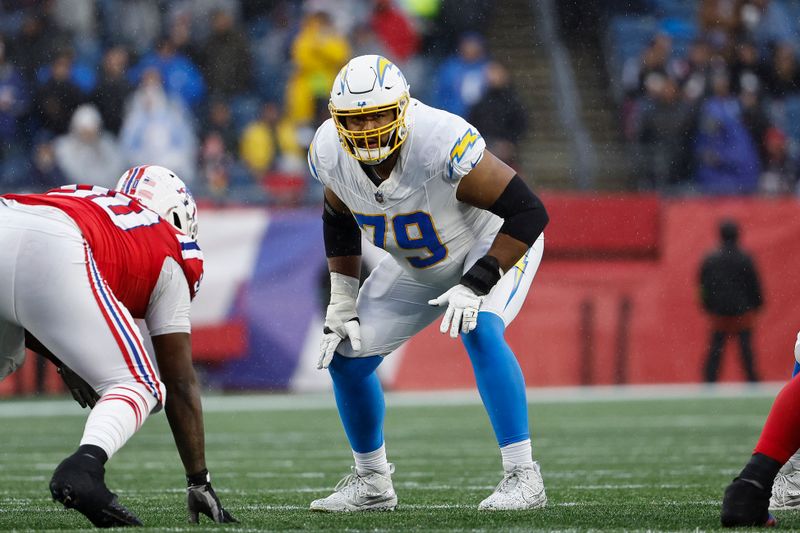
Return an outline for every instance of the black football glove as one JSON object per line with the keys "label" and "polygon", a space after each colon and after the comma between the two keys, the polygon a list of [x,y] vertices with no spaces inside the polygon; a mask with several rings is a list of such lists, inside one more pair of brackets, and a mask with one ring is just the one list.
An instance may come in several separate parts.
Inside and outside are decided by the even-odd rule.
{"label": "black football glove", "polygon": [[210,476],[206,469],[196,474],[187,476],[188,487],[187,491],[188,521],[195,524],[199,523],[199,514],[201,513],[207,516],[215,522],[220,523],[236,523],[238,522],[228,511],[223,508],[221,503],[211,485]]}
{"label": "black football glove", "polygon": [[93,408],[100,397],[96,391],[84,380],[65,365],[61,365],[57,367],[57,371],[66,385],[75,401],[83,408],[87,407]]}

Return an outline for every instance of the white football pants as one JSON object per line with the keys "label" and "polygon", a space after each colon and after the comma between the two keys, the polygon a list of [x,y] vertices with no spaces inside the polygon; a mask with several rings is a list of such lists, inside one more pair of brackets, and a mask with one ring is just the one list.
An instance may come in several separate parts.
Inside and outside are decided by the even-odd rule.
{"label": "white football pants", "polygon": [[[91,252],[76,224],[60,210],[44,206],[28,206],[0,198],[0,328],[0,380],[20,365],[24,357],[24,329],[29,332],[100,394],[114,387],[128,386],[156,399],[153,403],[149,397],[140,405],[163,406],[166,390],[158,377],[156,367],[145,349],[141,333],[129,312],[113,294],[97,268]],[[139,413],[142,421],[150,413]]]}

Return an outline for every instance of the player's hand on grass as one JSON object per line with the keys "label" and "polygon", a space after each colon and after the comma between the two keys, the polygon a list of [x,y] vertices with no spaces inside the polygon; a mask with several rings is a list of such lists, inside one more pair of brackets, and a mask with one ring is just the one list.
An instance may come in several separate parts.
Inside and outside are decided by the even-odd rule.
{"label": "player's hand on grass", "polygon": [[57,371],[66,385],[75,401],[83,408],[87,407],[93,408],[99,398],[98,393],[84,380],[65,365],[57,366]]}
{"label": "player's hand on grass", "polygon": [[356,278],[333,272],[331,276],[331,296],[325,318],[324,333],[320,346],[320,355],[317,365],[317,369],[324,369],[328,367],[339,344],[345,339],[349,339],[354,352],[358,352],[361,348],[360,322],[358,316],[356,306],[356,300],[358,292],[359,282]]}
{"label": "player's hand on grass", "polygon": [[440,333],[449,333],[451,338],[458,338],[459,332],[468,333],[475,329],[479,310],[485,297],[477,295],[473,290],[460,284],[453,287],[437,298],[428,301],[429,305],[442,306],[448,305],[440,326]]}
{"label": "player's hand on grass", "polygon": [[188,521],[195,524],[199,523],[199,514],[205,515],[215,522],[220,523],[236,523],[238,522],[228,511],[224,509],[219,499],[211,485],[210,477],[207,471],[202,472],[191,476],[187,476],[187,480],[189,484],[187,491]]}

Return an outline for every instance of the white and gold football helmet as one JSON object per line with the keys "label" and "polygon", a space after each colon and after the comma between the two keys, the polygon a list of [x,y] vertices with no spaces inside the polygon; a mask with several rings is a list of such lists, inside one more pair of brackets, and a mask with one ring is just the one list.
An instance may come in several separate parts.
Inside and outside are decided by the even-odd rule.
{"label": "white and gold football helmet", "polygon": [[[352,59],[340,70],[333,84],[329,105],[329,109],[338,132],[340,141],[345,150],[354,158],[366,164],[378,164],[399,148],[408,136],[410,124],[407,114],[410,96],[408,83],[399,68],[386,58],[378,55],[363,55]],[[380,127],[358,131],[347,129],[347,117],[379,113],[391,110],[395,115],[392,121]]]}

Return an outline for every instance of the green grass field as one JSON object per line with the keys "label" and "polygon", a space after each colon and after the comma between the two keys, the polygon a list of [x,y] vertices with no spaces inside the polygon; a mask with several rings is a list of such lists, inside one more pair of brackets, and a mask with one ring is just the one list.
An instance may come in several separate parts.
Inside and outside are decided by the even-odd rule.
{"label": "green grass field", "polygon": [[[531,405],[535,455],[541,464],[550,503],[546,509],[516,513],[478,513],[476,504],[491,492],[500,478],[500,462],[487,419],[471,392],[464,403],[450,397],[390,396],[386,430],[389,459],[397,465],[394,480],[401,504],[396,512],[335,515],[311,513],[306,508],[312,499],[325,495],[348,470],[352,460],[330,397],[225,397],[208,399],[206,417],[208,461],[217,493],[242,524],[216,527],[207,522],[208,529],[245,531],[266,530],[406,531],[417,530],[466,531],[489,530],[517,531],[660,530],[708,530],[718,528],[721,491],[747,459],[770,405],[774,390],[748,392],[744,397],[699,394],[695,398],[611,400],[589,396],[585,401],[533,401]],[[86,528],[89,523],[75,511],[66,511],[49,499],[47,484],[54,466],[76,446],[82,430],[84,412],[66,402],[0,401],[0,529],[34,530]],[[201,530],[185,523],[183,473],[163,414],[157,414],[109,464],[106,483],[149,527],[159,530]],[[800,512],[776,512],[781,529],[800,529]]]}

